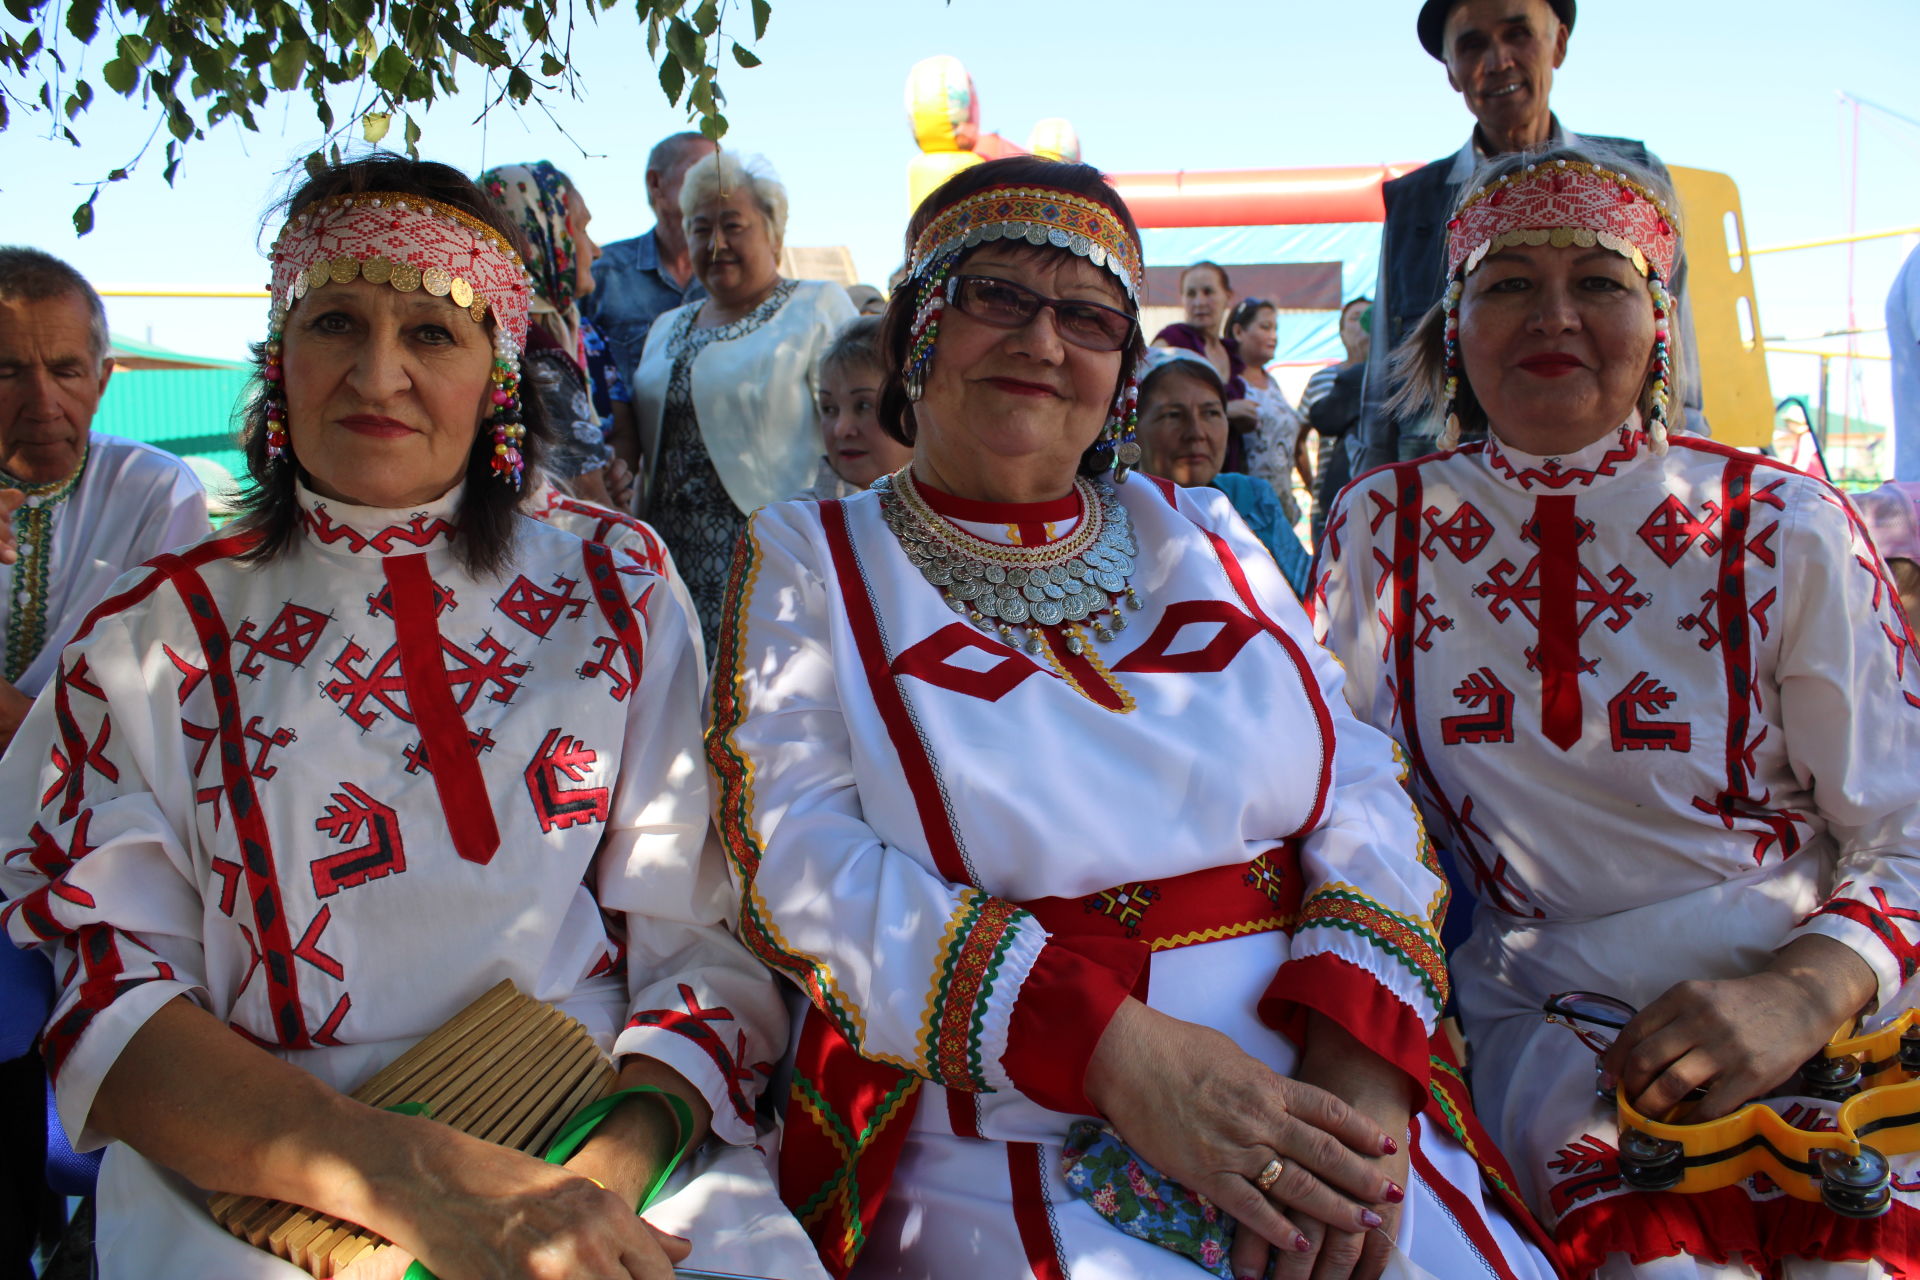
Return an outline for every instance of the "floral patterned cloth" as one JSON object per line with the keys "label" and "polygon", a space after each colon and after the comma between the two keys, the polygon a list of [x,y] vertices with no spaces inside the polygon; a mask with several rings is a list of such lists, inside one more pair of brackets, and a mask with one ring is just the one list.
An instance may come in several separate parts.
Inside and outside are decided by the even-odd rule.
{"label": "floral patterned cloth", "polygon": [[1234,1280],[1228,1257],[1237,1224],[1205,1197],[1167,1178],[1139,1157],[1112,1130],[1093,1121],[1080,1121],[1071,1126],[1063,1151],[1063,1171],[1068,1184],[1100,1214],[1126,1234],[1178,1253],[1222,1280]]}

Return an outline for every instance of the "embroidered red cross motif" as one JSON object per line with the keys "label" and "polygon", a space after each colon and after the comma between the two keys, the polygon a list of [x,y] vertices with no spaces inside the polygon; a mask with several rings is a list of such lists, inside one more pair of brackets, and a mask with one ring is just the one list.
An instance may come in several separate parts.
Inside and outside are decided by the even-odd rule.
{"label": "embroidered red cross motif", "polygon": [[1920,921],[1920,911],[1896,907],[1890,902],[1884,889],[1876,885],[1870,889],[1874,906],[1853,898],[1841,898],[1840,894],[1853,887],[1850,880],[1836,888],[1835,893],[1814,915],[1829,914],[1851,920],[1869,929],[1898,962],[1901,979],[1905,981],[1920,970],[1920,948],[1897,926],[1896,921]]}
{"label": "embroidered red cross motif", "polygon": [[[417,774],[431,769],[428,749],[424,740],[419,740],[402,750],[406,773]],[[481,754],[492,750],[497,744],[492,736],[490,728],[482,726],[478,731],[469,731],[469,744],[476,758]]]}
{"label": "embroidered red cross motif", "polygon": [[1622,1190],[1623,1183],[1619,1173],[1617,1152],[1614,1147],[1589,1134],[1562,1148],[1549,1163],[1549,1168],[1563,1176],[1548,1189],[1555,1216],[1563,1216],[1581,1203],[1597,1196]]}
{"label": "embroidered red cross motif", "polygon": [[1482,666],[1477,672],[1469,673],[1452,693],[1455,698],[1471,710],[1465,713],[1443,717],[1441,721],[1442,741],[1448,745],[1467,743],[1511,743],[1514,739],[1513,709],[1515,696],[1489,667]]}
{"label": "embroidered red cross motif", "polygon": [[1689,753],[1691,746],[1691,727],[1686,721],[1658,721],[1651,717],[1667,710],[1678,696],[1642,670],[1607,704],[1613,751],[1668,750]]}
{"label": "embroidered red cross motif", "polygon": [[70,845],[65,847],[37,821],[29,831],[29,846],[9,852],[6,859],[10,863],[22,855],[49,883],[0,907],[0,932],[17,913],[39,939],[48,940],[62,936],[69,931],[49,914],[52,899],[58,899],[84,909],[91,909],[97,904],[91,894],[66,882],[65,874],[95,847],[87,843],[92,810],[86,810],[75,821]]}
{"label": "embroidered red cross motif", "polygon": [[543,589],[521,574],[496,601],[496,607],[519,625],[542,640],[548,637],[553,627],[563,619],[576,619],[582,616],[588,602],[586,596],[574,594],[579,581],[557,574],[551,590]]}
{"label": "embroidered red cross motif", "polygon": [[609,789],[603,786],[565,785],[586,783],[592,778],[597,752],[557,727],[548,731],[523,774],[542,832],[564,830],[580,824],[605,823],[609,813]]}
{"label": "embroidered red cross motif", "polygon": [[[376,591],[367,595],[368,615],[394,617],[392,586],[389,582]],[[455,591],[429,578],[431,583],[433,616],[436,618],[458,607]]]}
{"label": "embroidered red cross motif", "polygon": [[407,870],[403,844],[396,813],[351,783],[341,782],[341,790],[332,794],[330,803],[314,824],[315,829],[345,844],[366,836],[364,842],[347,850],[312,860],[310,867],[315,895],[328,898],[343,889]]}
{"label": "embroidered red cross motif", "polygon": [[717,1024],[734,1021],[734,1015],[725,1007],[703,1007],[690,985],[678,984],[678,991],[687,1012],[665,1009],[645,1010],[634,1014],[627,1027],[658,1027],[684,1036],[707,1053],[727,1083],[730,1101],[737,1116],[743,1120],[751,1120],[753,1108],[742,1086],[771,1075],[771,1064],[757,1063],[749,1067],[743,1062],[748,1046],[744,1031],[738,1032],[734,1048],[730,1051],[716,1028]]}
{"label": "embroidered red cross motif", "polygon": [[1421,546],[1421,552],[1430,561],[1437,559],[1438,547],[1443,546],[1462,564],[1469,562],[1484,550],[1493,533],[1493,527],[1471,502],[1463,502],[1445,522],[1438,521],[1439,510],[1437,506],[1426,508],[1421,515],[1430,530]]}
{"label": "embroidered red cross motif", "polygon": [[[51,749],[52,783],[40,799],[43,808],[63,790],[71,788],[67,804],[63,806],[62,819],[68,819],[78,812],[78,800],[84,796],[84,780],[89,769],[111,783],[119,780],[118,767],[104,754],[111,736],[111,718],[102,716],[96,736],[90,744],[83,733],[76,732],[65,744],[58,743]],[[75,749],[71,757],[62,745],[69,745]]]}
{"label": "embroidered red cross motif", "polygon": [[456,528],[446,520],[417,511],[404,524],[387,526],[368,537],[349,526],[335,523],[324,504],[309,510],[301,509],[299,518],[310,534],[323,544],[345,543],[350,551],[360,552],[370,548],[383,555],[392,553],[399,544],[425,548],[441,537],[451,537]]}
{"label": "embroidered red cross motif", "polygon": [[[994,703],[1042,669],[1025,655],[969,626],[953,622],[896,655],[889,669],[895,677],[912,677],[942,689]],[[953,660],[965,654],[963,661]]]}
{"label": "embroidered red cross motif", "polygon": [[[1631,621],[1634,612],[1651,602],[1649,594],[1633,591],[1638,579],[1621,564],[1609,570],[1605,584],[1582,563],[1576,570],[1575,603],[1584,610],[1576,617],[1577,636],[1583,636],[1595,620],[1602,620],[1611,632],[1619,632]],[[1541,596],[1541,556],[1535,555],[1516,580],[1512,563],[1504,559],[1494,566],[1487,580],[1474,586],[1473,592],[1487,601],[1488,612],[1498,621],[1505,622],[1516,609],[1527,622],[1539,626],[1538,604]]]}
{"label": "embroidered red cross motif", "polygon": [[255,636],[255,623],[250,619],[244,620],[234,634],[234,644],[248,651],[236,668],[238,673],[257,680],[264,671],[263,656],[299,668],[316,646],[332,616],[287,601],[264,631]]}
{"label": "embroidered red cross motif", "polygon": [[1717,503],[1709,501],[1703,506],[1703,515],[1697,518],[1677,495],[1669,495],[1647,518],[1638,530],[1638,536],[1669,567],[1674,566],[1697,541],[1708,556],[1718,555],[1720,542],[1714,531],[1720,512]]}
{"label": "embroidered red cross motif", "polygon": [[[609,696],[616,701],[626,701],[641,682],[644,653],[639,626],[630,618],[615,622],[619,612],[615,609],[608,617],[618,629],[616,635],[595,637],[592,643],[599,656],[587,660],[577,671],[581,679],[591,679],[605,674],[611,681]],[[648,624],[651,596],[656,586],[651,582],[630,608],[637,615],[639,624]],[[598,588],[603,593],[602,612],[608,613],[607,593],[617,601],[621,596],[619,578],[615,576]],[[610,560],[589,567],[604,577],[638,571],[614,566]]]}
{"label": "embroidered red cross motif", "polygon": [[[323,685],[323,692],[340,706],[341,712],[366,731],[381,718],[379,710],[366,704],[370,699],[406,723],[413,723],[398,644],[389,647],[368,671],[356,669],[370,656],[364,648],[351,639],[330,665],[344,676]],[[441,651],[450,660],[446,676],[457,710],[463,714],[472,708],[482,689],[493,687],[488,700],[508,704],[521,687],[519,681],[528,669],[527,664],[509,662],[513,651],[489,633],[483,636],[472,654],[442,636]]]}
{"label": "embroidered red cross motif", "polygon": [[1132,883],[1101,890],[1083,899],[1084,910],[1104,915],[1121,924],[1129,937],[1137,936],[1141,920],[1154,902],[1160,898],[1162,891],[1147,883]]}

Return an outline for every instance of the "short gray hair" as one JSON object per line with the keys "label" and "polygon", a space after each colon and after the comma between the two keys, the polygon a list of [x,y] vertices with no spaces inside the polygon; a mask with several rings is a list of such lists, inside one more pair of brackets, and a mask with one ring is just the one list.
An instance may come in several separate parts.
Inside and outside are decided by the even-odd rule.
{"label": "short gray hair", "polygon": [[68,296],[77,297],[88,308],[90,340],[96,360],[104,362],[111,355],[111,343],[106,313],[102,299],[86,278],[68,263],[43,251],[25,246],[0,246],[0,300],[37,302]]}
{"label": "short gray hair", "polygon": [[698,206],[722,198],[725,193],[743,187],[748,188],[768,222],[773,244],[783,245],[788,213],[788,192],[764,157],[752,156],[744,160],[735,153],[720,150],[702,158],[687,171],[680,197],[682,218],[690,218]]}
{"label": "short gray hair", "polygon": [[666,173],[681,163],[689,153],[698,146],[713,145],[705,136],[697,132],[683,131],[668,136],[657,143],[649,153],[644,173]]}

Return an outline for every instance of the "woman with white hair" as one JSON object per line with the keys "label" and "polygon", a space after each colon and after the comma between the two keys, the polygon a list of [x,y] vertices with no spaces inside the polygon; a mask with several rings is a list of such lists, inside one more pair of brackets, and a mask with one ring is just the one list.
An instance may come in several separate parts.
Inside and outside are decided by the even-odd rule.
{"label": "woman with white hair", "polygon": [[712,654],[730,561],[748,512],[808,485],[819,454],[813,422],[816,364],[838,329],[856,314],[844,288],[826,282],[783,279],[778,268],[788,212],[786,191],[764,162],[719,151],[690,168],[680,198],[694,270],[709,296],[664,314],[652,327],[634,379],[635,416],[641,436],[641,511],[662,534],[692,594]]}

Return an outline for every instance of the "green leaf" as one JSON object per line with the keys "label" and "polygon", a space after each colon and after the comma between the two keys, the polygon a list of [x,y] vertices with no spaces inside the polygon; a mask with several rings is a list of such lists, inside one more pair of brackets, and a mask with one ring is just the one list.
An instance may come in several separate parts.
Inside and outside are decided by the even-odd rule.
{"label": "green leaf", "polygon": [[109,173],[107,177],[107,182],[117,182],[126,180],[129,175],[128,170],[124,168],[116,168]]}
{"label": "green leaf", "polygon": [[121,59],[116,58],[107,62],[102,68],[102,76],[107,85],[116,92],[124,96],[130,96],[138,80],[137,68]]}
{"label": "green leaf", "polygon": [[390,94],[399,94],[413,63],[398,45],[388,44],[374,62],[370,74],[376,85]]}
{"label": "green leaf", "polygon": [[[323,129],[331,130],[334,123],[334,112],[328,103],[323,98],[316,102],[316,115]],[[257,128],[252,122],[250,113],[247,114],[249,129]]]}
{"label": "green leaf", "polygon": [[46,0],[40,0],[6,0],[5,7],[8,13],[17,20],[23,23],[31,21],[34,13]]}
{"label": "green leaf", "polygon": [[683,69],[692,70],[705,64],[705,40],[684,20],[676,16],[669,21],[665,38],[668,51],[679,62]]}
{"label": "green leaf", "polygon": [[541,66],[542,74],[548,77],[558,77],[566,72],[566,64],[551,53],[543,53]]}
{"label": "green leaf", "polygon": [[529,37],[536,43],[544,43],[548,40],[550,28],[549,20],[545,12],[535,4],[528,4],[522,11],[522,23]]}
{"label": "green leaf", "polygon": [[691,110],[702,115],[711,115],[716,109],[710,69],[702,68],[701,73],[696,79],[688,98],[688,105]]}
{"label": "green leaf", "polygon": [[177,139],[183,142],[195,136],[195,128],[192,118],[182,109],[177,109],[168,113],[167,125],[170,133]]}
{"label": "green leaf", "polygon": [[406,118],[403,131],[405,147],[409,156],[418,159],[418,150],[417,145],[421,135],[420,128],[410,115]]}
{"label": "green leaf", "polygon": [[509,59],[506,47],[502,42],[483,32],[470,32],[469,39],[473,47],[475,60],[485,65],[498,67],[506,65]]}
{"label": "green leaf", "polygon": [[93,90],[88,82],[83,79],[76,83],[73,94],[68,98],[66,105],[67,118],[71,119],[91,104],[93,97]]}
{"label": "green leaf", "polygon": [[66,25],[69,32],[83,42],[92,42],[98,31],[98,19],[103,0],[71,0],[66,17]]}
{"label": "green leaf", "polygon": [[704,116],[700,123],[700,132],[709,139],[717,143],[727,132],[729,125],[724,116],[716,112]]}
{"label": "green leaf", "polygon": [[507,93],[515,102],[524,104],[532,94],[534,83],[531,77],[521,69],[515,66],[509,74],[507,84]]}
{"label": "green leaf", "polygon": [[362,123],[363,138],[369,144],[377,145],[386,135],[390,126],[391,114],[384,112],[368,112],[363,116]]}
{"label": "green leaf", "polygon": [[711,35],[718,29],[719,19],[716,0],[704,0],[696,9],[691,20],[696,31],[703,36]]}
{"label": "green leaf", "polygon": [[737,64],[743,68],[752,68],[762,65],[762,60],[736,41],[732,45],[732,53]]}
{"label": "green leaf", "polygon": [[685,71],[670,50],[666,57],[662,59],[659,71],[659,79],[662,88],[671,104],[678,105],[685,83]]}
{"label": "green leaf", "polygon": [[79,206],[73,211],[72,220],[77,236],[84,236],[90,233],[94,224],[94,213],[93,206],[98,194],[97,188],[86,202]]}
{"label": "green leaf", "polygon": [[26,58],[31,58],[40,52],[42,45],[42,36],[40,30],[36,27],[30,30],[21,45],[21,53]]}
{"label": "green leaf", "polygon": [[124,35],[119,38],[116,46],[119,57],[131,63],[136,67],[143,67],[151,57],[152,44],[143,37],[135,35]]}
{"label": "green leaf", "polygon": [[764,38],[772,12],[770,0],[752,0],[751,6],[752,10],[754,33],[756,42]]}
{"label": "green leaf", "polygon": [[282,91],[289,91],[297,87],[310,59],[311,47],[305,40],[292,40],[280,44],[275,50],[270,60],[272,81],[275,88]]}
{"label": "green leaf", "polygon": [[649,58],[657,58],[660,40],[661,18],[655,13],[648,18],[647,49]]}

